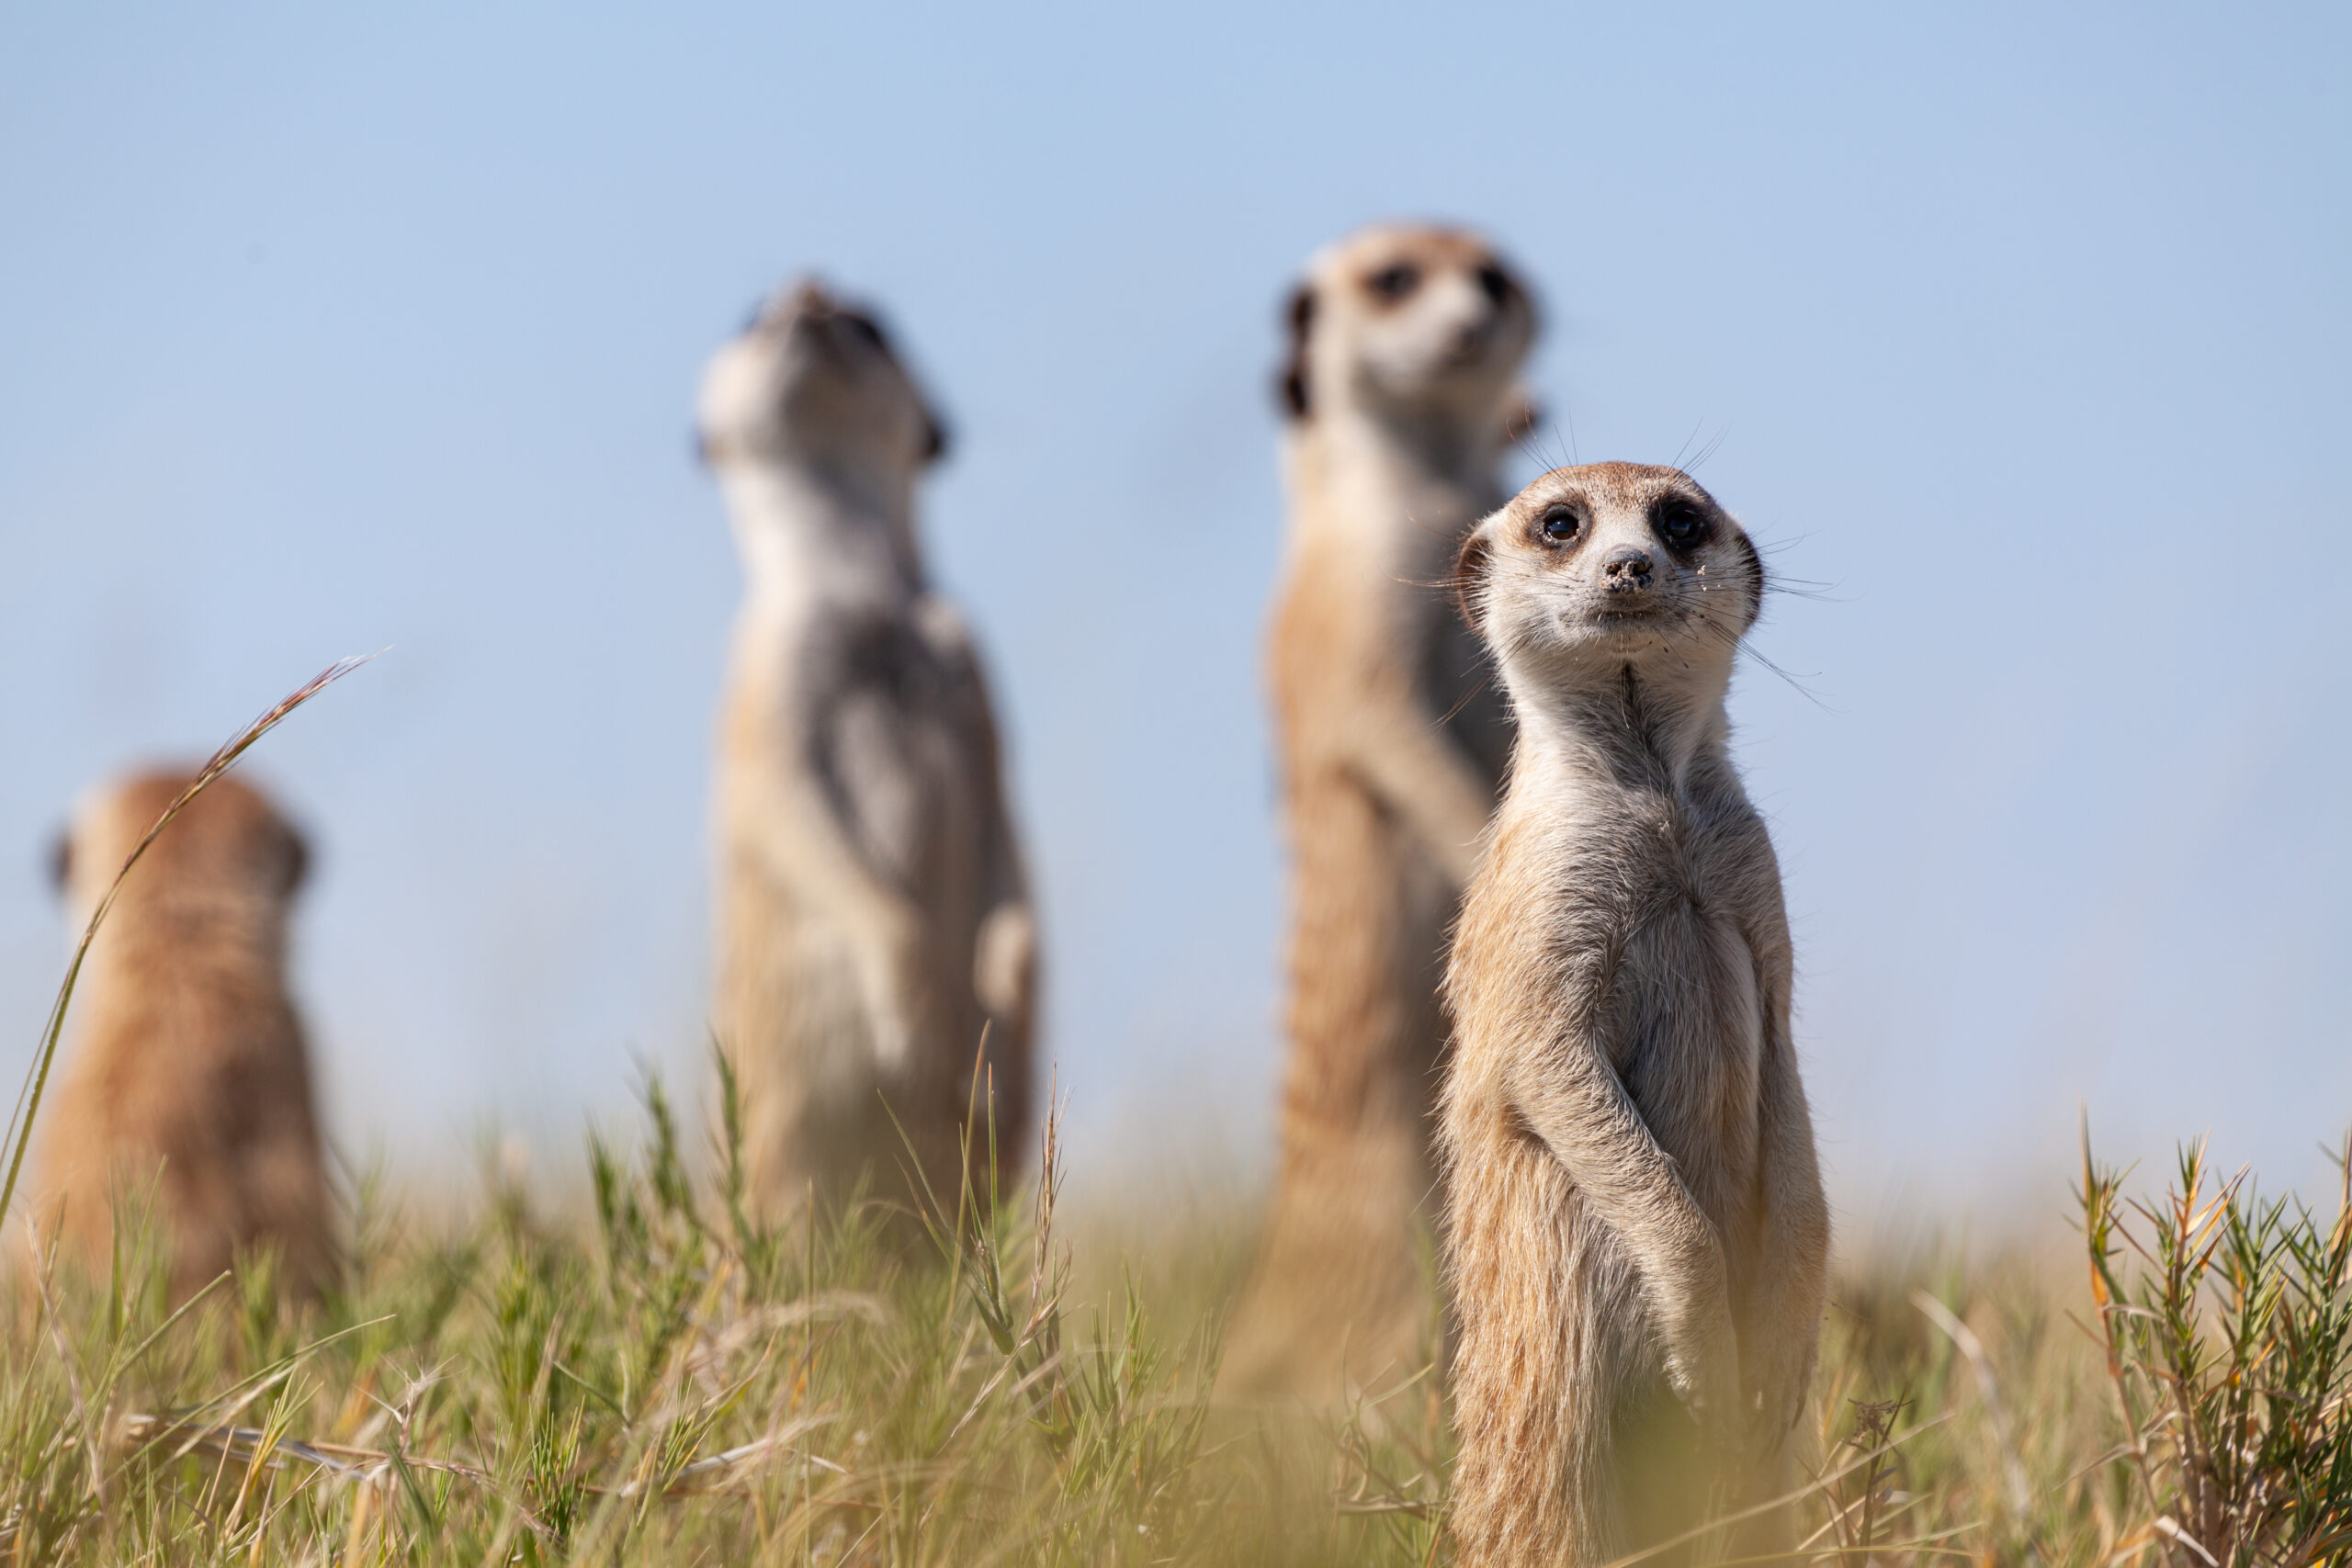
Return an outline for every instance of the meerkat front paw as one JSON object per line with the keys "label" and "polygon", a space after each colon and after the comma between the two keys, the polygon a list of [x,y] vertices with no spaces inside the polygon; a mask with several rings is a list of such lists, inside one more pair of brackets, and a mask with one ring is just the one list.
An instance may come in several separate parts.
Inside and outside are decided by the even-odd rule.
{"label": "meerkat front paw", "polygon": [[1677,1396],[1709,1438],[1722,1446],[1735,1445],[1747,1424],[1736,1354],[1723,1350],[1693,1356],[1683,1352],[1669,1352],[1666,1371]]}
{"label": "meerkat front paw", "polygon": [[1812,1357],[1783,1358],[1781,1363],[1763,1370],[1746,1403],[1752,1445],[1765,1456],[1775,1452],[1801,1419],[1811,1382]]}
{"label": "meerkat front paw", "polygon": [[1009,1021],[1025,1015],[1034,986],[1036,942],[1035,922],[1025,904],[1005,903],[991,910],[981,921],[975,944],[974,991],[984,1009]]}

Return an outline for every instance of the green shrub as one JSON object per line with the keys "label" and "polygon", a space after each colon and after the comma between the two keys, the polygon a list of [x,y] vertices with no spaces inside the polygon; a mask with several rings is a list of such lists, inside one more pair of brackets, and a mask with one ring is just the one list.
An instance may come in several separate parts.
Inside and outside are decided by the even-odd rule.
{"label": "green shrub", "polygon": [[2340,1562],[2352,1552],[2352,1202],[2346,1188],[2332,1219],[2322,1219],[2292,1197],[2261,1199],[2247,1172],[2216,1182],[2200,1143],[2182,1151],[2170,1191],[2157,1203],[2122,1200],[2121,1174],[2096,1164],[2086,1135],[2081,1204],[2106,1365],[2125,1425],[2124,1452],[2149,1509],[2150,1543],[2167,1564],[2232,1567]]}

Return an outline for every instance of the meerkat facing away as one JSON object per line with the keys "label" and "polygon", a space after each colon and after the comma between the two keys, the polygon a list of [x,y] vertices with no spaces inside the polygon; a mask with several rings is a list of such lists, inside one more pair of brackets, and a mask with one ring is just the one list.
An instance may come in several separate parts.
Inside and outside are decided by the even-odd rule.
{"label": "meerkat facing away", "polygon": [[1319,1401],[1407,1376],[1426,1358],[1435,1325],[1422,1262],[1434,1208],[1430,1115],[1445,1026],[1437,999],[1444,941],[1510,751],[1510,720],[1442,586],[1465,530],[1506,498],[1500,463],[1527,418],[1516,378],[1537,327],[1531,294],[1485,240],[1453,229],[1383,224],[1319,253],[1288,307],[1293,355],[1280,382],[1290,515],[1287,558],[1267,648],[1294,865],[1287,1061],[1279,1179],[1253,1280],[1238,1309],[1221,1381],[1227,1394],[1294,1393]]}
{"label": "meerkat facing away", "polygon": [[[1828,1222],[1790,1025],[1792,953],[1777,860],[1728,753],[1724,695],[1739,641],[1756,619],[1765,579],[1757,553],[1739,525],[1679,469],[1603,464],[1546,473],[1470,535],[1458,569],[1465,612],[1493,649],[1519,723],[1518,748],[1486,860],[1466,897],[1446,982],[1457,1030],[1442,1097],[1442,1142],[1449,1177],[1445,1258],[1458,1320],[1453,1393],[1460,1443],[1451,1512],[1466,1565],[1590,1564],[1683,1532],[1714,1507],[1758,1502],[1787,1490],[1791,1437],[1807,1393],[1825,1293]],[[1765,1517],[1744,1532],[1757,1551],[1785,1543],[1784,1521]]]}
{"label": "meerkat facing away", "polygon": [[[901,1179],[910,1152],[944,1201],[954,1202],[968,1111],[992,1096],[997,1146],[1011,1157],[1029,1125],[1036,942],[1023,863],[1005,798],[994,718],[978,660],[960,617],[927,581],[912,514],[916,478],[942,450],[940,425],[872,316],[807,281],[777,294],[709,365],[699,399],[702,449],[721,487],[749,582],[734,637],[718,741],[716,834],[719,859],[715,1029],[741,1088],[751,1184],[766,1206],[788,1205],[809,1189],[836,1197],[869,1179],[878,1195],[912,1198]],[[972,1134],[973,1178],[986,1181],[989,1132]]]}
{"label": "meerkat facing away", "polygon": [[[30,1188],[39,1239],[103,1272],[113,1243],[116,1201],[140,1201],[152,1187],[177,1297],[209,1282],[245,1248],[276,1247],[284,1280],[300,1292],[322,1283],[331,1260],[327,1195],[307,1048],[285,978],[289,905],[306,873],[305,844],[259,791],[232,775],[217,779],[183,809],[130,872],[87,956],[75,990],[65,1058],[40,1122]],[[190,772],[148,772],[100,790],[76,812],[56,866],[74,939],[141,839],[194,779]]]}

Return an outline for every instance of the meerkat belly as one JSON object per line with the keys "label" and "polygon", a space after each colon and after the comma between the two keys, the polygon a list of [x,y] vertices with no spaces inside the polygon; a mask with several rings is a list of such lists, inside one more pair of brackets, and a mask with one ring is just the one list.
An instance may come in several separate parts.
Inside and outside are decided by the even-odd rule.
{"label": "meerkat belly", "polygon": [[727,871],[716,1022],[749,1081],[788,1073],[812,1101],[862,1104],[872,1093],[876,1066],[864,1000],[858,984],[855,935],[801,889],[784,885],[740,850]]}
{"label": "meerkat belly", "polygon": [[1724,1235],[1745,1235],[1752,1216],[1760,1133],[1758,1097],[1763,1021],[1753,958],[1736,926],[1693,897],[1670,897],[1630,938],[1620,976],[1620,1002],[1626,1023],[1617,1066],[1623,1084],[1661,1147],[1673,1157],[1700,1207]]}

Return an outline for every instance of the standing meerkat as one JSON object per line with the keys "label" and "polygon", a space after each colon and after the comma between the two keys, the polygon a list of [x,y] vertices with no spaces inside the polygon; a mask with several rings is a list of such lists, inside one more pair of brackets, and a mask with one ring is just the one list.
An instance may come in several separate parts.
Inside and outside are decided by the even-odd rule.
{"label": "standing meerkat", "polygon": [[[307,1048],[285,976],[289,908],[308,863],[304,843],[258,791],[232,776],[218,778],[183,809],[130,872],[90,949],[74,992],[72,1032],[58,1082],[43,1111],[30,1189],[39,1238],[103,1274],[113,1245],[116,1201],[143,1201],[152,1190],[176,1298],[202,1287],[252,1247],[276,1247],[284,1280],[300,1292],[320,1284],[330,1263],[328,1201]],[[139,841],[194,779],[188,772],[153,772],[128,778],[95,795],[76,812],[56,866],[75,940]]]}
{"label": "standing meerkat", "polygon": [[[1023,863],[1003,793],[995,723],[979,664],[960,616],[927,582],[912,515],[915,480],[944,446],[938,422],[872,317],[808,282],[780,292],[709,365],[699,399],[701,447],[721,487],[749,583],[734,637],[718,739],[716,834],[719,857],[715,1027],[740,1086],[750,1183],[772,1211],[814,1189],[837,1197],[870,1177],[878,1193],[910,1200],[917,1190],[898,1180],[910,1149],[942,1200],[953,1201],[968,1111],[992,1099],[998,1145],[1011,1155],[1028,1128],[1036,942]],[[972,1135],[973,1177],[985,1183],[990,1138],[983,1126]]]}
{"label": "standing meerkat", "polygon": [[[1738,643],[1757,617],[1765,577],[1739,525],[1679,469],[1603,464],[1547,473],[1470,535],[1458,570],[1465,613],[1494,651],[1520,729],[1511,775],[1485,862],[1466,898],[1446,981],[1457,1029],[1442,1096],[1442,1143],[1449,1177],[1445,1261],[1459,1322],[1453,1392],[1459,1440],[1451,1515],[1466,1568],[1592,1565],[1787,1490],[1790,1438],[1806,1396],[1823,1307],[1829,1224],[1790,1025],[1792,953],[1776,858],[1728,753],[1724,697]],[[1746,1529],[1758,1551],[1785,1544],[1785,1520],[1765,1517]]]}
{"label": "standing meerkat", "polygon": [[1221,1381],[1231,1395],[1300,1394],[1317,1401],[1409,1376],[1429,1355],[1435,1324],[1423,1261],[1435,1209],[1430,1118],[1445,1028],[1437,996],[1445,940],[1510,753],[1510,720],[1441,584],[1470,525],[1507,499],[1500,464],[1528,417],[1515,379],[1537,329],[1531,294],[1484,240],[1456,230],[1400,225],[1368,228],[1317,255],[1288,309],[1292,356],[1280,382],[1290,515],[1287,558],[1267,649],[1294,866],[1287,1062],[1279,1180],[1253,1279],[1238,1311]]}

